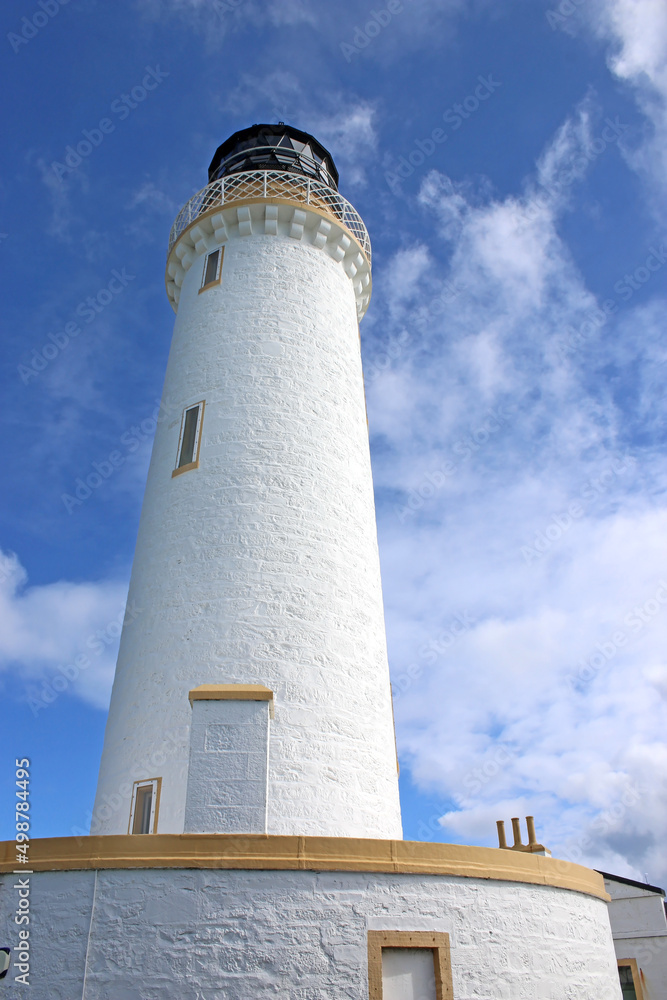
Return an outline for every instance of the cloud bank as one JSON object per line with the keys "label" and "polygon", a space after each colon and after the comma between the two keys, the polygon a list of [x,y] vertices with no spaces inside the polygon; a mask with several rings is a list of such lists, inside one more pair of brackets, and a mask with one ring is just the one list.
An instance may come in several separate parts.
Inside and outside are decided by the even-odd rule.
{"label": "cloud bank", "polygon": [[109,700],[122,621],[136,617],[130,608],[126,610],[127,584],[119,581],[73,583],[64,581],[40,586],[28,586],[27,574],[15,555],[0,551],[0,679],[10,673],[22,682],[27,700],[35,716],[45,710],[62,695],[75,696],[97,708],[107,709]]}
{"label": "cloud bank", "polygon": [[443,838],[494,844],[495,820],[534,813],[541,837],[556,855],[641,878],[647,869],[658,880],[667,877],[660,835],[666,823],[664,714],[667,691],[667,582],[661,540],[667,527],[666,478],[663,462],[665,401],[655,364],[666,360],[660,342],[664,304],[655,281],[653,297],[639,303],[620,275],[616,297],[600,302],[590,293],[560,234],[560,224],[591,162],[590,142],[604,128],[588,98],[561,127],[538,161],[521,197],[495,197],[486,182],[458,182],[434,170],[422,180],[418,201],[435,228],[433,241],[401,248],[376,280],[376,311],[368,346],[367,382],[399,749],[417,787],[444,802],[429,827]]}

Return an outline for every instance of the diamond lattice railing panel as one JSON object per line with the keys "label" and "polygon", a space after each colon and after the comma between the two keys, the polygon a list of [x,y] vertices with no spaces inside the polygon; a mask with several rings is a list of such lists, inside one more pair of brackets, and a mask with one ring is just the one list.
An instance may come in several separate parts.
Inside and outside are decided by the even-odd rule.
{"label": "diamond lattice railing panel", "polygon": [[214,209],[231,202],[255,198],[283,198],[311,205],[329,213],[344,225],[353,235],[362,247],[370,262],[371,256],[370,239],[362,219],[350,203],[333,189],[317,180],[279,171],[260,170],[229,175],[215,181],[193,196],[180,211],[171,230],[169,241],[169,253],[179,237],[196,219]]}

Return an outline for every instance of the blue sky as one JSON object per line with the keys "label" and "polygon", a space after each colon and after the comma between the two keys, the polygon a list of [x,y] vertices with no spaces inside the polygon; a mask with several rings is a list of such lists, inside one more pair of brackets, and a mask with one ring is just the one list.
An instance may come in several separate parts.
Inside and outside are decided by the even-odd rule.
{"label": "blue sky", "polygon": [[[362,334],[406,837],[494,845],[495,819],[535,814],[539,836],[556,855],[665,884],[667,635],[667,478],[664,461],[667,249],[667,7],[656,0],[433,0],[325,5],[315,0],[129,0],[108,5],[90,0],[8,2],[3,5],[5,138],[0,155],[0,250],[4,305],[2,372],[5,453],[0,575],[0,681],[2,696],[0,836],[11,837],[14,757],[32,758],[34,836],[68,835],[86,826],[92,803],[122,612],[173,320],[163,287],[167,236],[176,211],[204,183],[211,154],[231,132],[254,122],[283,120],[315,134],[335,156],[343,192],[366,220],[374,248],[374,293]],[[81,504],[62,499],[97,468],[108,474]],[[67,152],[85,139],[81,158]]]}

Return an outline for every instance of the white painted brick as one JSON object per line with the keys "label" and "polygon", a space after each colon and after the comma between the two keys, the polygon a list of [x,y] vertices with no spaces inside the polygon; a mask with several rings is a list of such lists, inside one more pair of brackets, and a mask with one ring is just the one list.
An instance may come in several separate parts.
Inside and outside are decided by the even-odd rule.
{"label": "white painted brick", "polygon": [[[581,893],[549,887],[449,876],[293,871],[167,870],[100,870],[91,930],[85,993],[82,987],[95,872],[37,873],[31,876],[33,962],[30,995],[41,1000],[180,1000],[187,998],[236,1000],[368,999],[366,943],[368,929],[433,930],[450,933],[455,1000],[621,1000],[606,903]],[[2,943],[13,944],[17,936],[10,905],[3,908]],[[13,876],[3,876],[2,899],[11,900]]]}
{"label": "white painted brick", "polygon": [[193,703],[184,829],[186,833],[266,833],[269,721],[269,704],[265,702],[199,700]]}
{"label": "white painted brick", "polygon": [[[165,383],[166,418],[157,427],[128,598],[142,612],[123,632],[109,717],[92,830],[98,833],[127,833],[132,781],[162,776],[159,832],[183,832],[191,714],[187,691],[201,683],[259,683],[275,691],[275,720],[271,721],[268,833],[401,838],[401,827],[373,494],[354,291],[341,265],[316,247],[284,236],[257,234],[228,238],[220,286],[199,294],[204,260],[197,258],[184,277]],[[173,478],[182,408],[206,399],[199,469]]]}

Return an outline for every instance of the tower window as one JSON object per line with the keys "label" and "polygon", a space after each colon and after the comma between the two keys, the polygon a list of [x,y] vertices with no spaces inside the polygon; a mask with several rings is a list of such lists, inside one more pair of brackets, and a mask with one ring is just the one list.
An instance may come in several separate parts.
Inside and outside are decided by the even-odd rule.
{"label": "tower window", "polygon": [[161,782],[160,778],[134,782],[129,828],[130,834],[147,834],[156,832]]}
{"label": "tower window", "polygon": [[224,253],[224,247],[217,249],[206,255],[205,259],[200,292],[220,283],[222,262]]}
{"label": "tower window", "polygon": [[176,467],[172,473],[172,477],[181,473],[198,467],[202,425],[205,402],[203,401],[185,409],[182,418]]}

